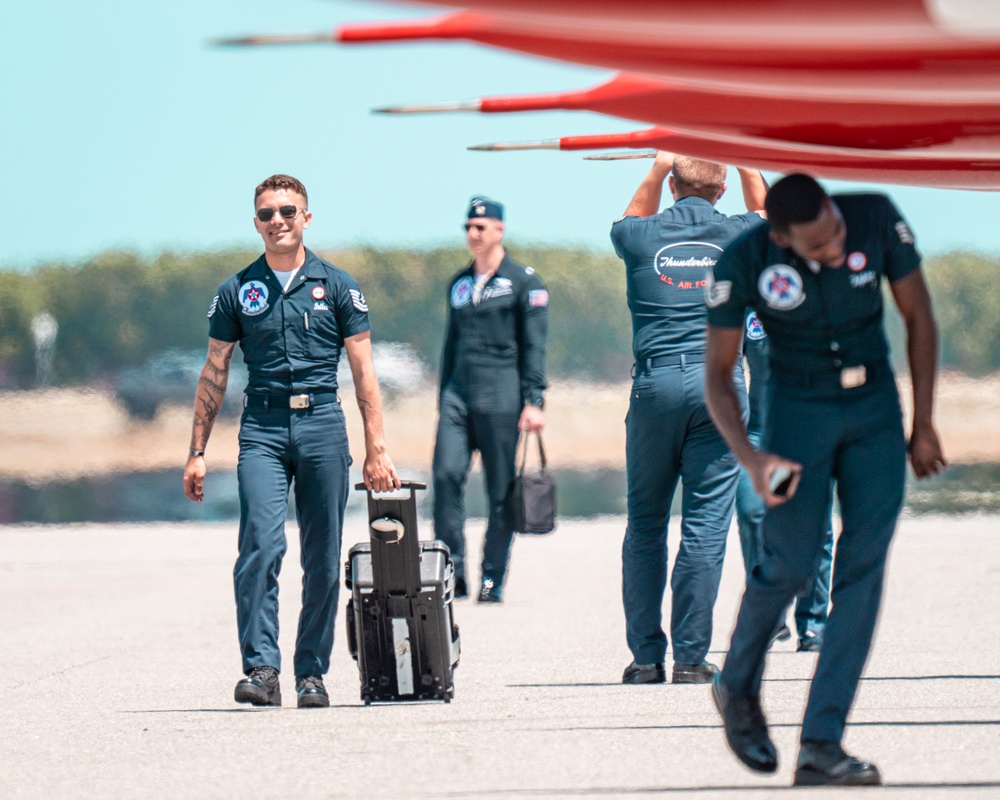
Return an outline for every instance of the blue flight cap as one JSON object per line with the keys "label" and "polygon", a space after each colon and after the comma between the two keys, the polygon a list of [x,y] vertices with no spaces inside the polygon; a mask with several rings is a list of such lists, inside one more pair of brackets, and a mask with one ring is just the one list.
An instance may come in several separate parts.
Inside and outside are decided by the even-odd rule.
{"label": "blue flight cap", "polygon": [[476,196],[471,199],[467,214],[467,219],[482,218],[492,218],[503,221],[503,205],[498,202],[482,196]]}

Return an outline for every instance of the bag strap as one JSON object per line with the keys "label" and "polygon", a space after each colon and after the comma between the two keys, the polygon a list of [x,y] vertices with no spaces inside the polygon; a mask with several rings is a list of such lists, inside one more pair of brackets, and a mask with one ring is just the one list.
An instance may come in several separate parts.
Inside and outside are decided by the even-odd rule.
{"label": "bag strap", "polygon": [[[523,477],[527,459],[528,441],[533,433],[528,432],[521,435],[520,440],[519,474]],[[533,432],[537,439],[538,450],[540,462],[540,471],[545,472],[547,468],[547,460],[540,430]]]}

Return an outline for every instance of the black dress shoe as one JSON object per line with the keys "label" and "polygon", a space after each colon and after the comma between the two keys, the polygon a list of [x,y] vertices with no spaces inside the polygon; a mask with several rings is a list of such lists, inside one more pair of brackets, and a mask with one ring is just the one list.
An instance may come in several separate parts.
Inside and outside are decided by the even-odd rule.
{"label": "black dress shoe", "polygon": [[719,669],[715,664],[705,661],[698,664],[690,664],[675,661],[673,665],[672,678],[672,683],[677,684],[685,683],[690,684],[701,684],[710,682],[715,674],[719,673]]}
{"label": "black dress shoe", "polygon": [[491,579],[483,579],[477,601],[480,603],[502,603],[502,587]]}
{"label": "black dress shoe", "polygon": [[244,678],[237,683],[234,692],[234,700],[239,703],[249,703],[256,706],[281,706],[281,699],[280,684],[277,670],[270,666],[259,666],[251,669]]}
{"label": "black dress shoe", "polygon": [[459,599],[468,598],[468,592],[466,580],[464,577],[456,577],[454,587],[454,598]]}
{"label": "black dress shoe", "polygon": [[712,692],[713,700],[722,719],[727,743],[739,760],[752,770],[765,773],[776,772],[778,764],[777,751],[769,736],[766,721],[758,697],[747,697],[730,694],[722,682],[722,677],[720,672],[712,680]]}
{"label": "black dress shoe", "polygon": [[769,649],[776,642],[783,642],[789,640],[791,637],[791,631],[787,625],[783,623],[775,632],[769,644]]}
{"label": "black dress shoe", "polygon": [[328,694],[321,676],[296,677],[297,704],[298,708],[329,707],[330,703]]}
{"label": "black dress shoe", "polygon": [[645,665],[639,664],[633,662],[626,667],[623,673],[622,680],[622,684],[657,684],[666,682],[666,674],[663,662]]}
{"label": "black dress shoe", "polygon": [[794,785],[816,786],[852,786],[881,785],[881,773],[875,765],[846,754],[838,742],[825,742],[803,741],[800,748],[794,780]]}
{"label": "black dress shoe", "polygon": [[822,637],[813,631],[807,631],[800,636],[797,652],[819,652],[822,644]]}

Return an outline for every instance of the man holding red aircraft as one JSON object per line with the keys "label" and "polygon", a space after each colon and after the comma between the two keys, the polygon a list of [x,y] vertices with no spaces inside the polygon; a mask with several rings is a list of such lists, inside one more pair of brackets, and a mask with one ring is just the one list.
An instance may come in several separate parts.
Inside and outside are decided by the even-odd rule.
{"label": "man holding red aircraft", "polygon": [[[662,606],[667,577],[667,528],[672,500],[679,480],[683,488],[681,543],[672,574],[672,683],[706,683],[718,668],[706,660],[712,637],[712,614],[718,591],[738,476],[738,463],[708,416],[703,396],[706,314],[703,286],[710,270],[730,240],[760,223],[766,184],[757,170],[739,170],[748,213],[728,217],[714,208],[726,188],[726,165],[659,152],[649,173],[637,189],[622,218],[612,224],[611,237],[617,254],[625,261],[628,301],[633,327],[634,377],[626,421],[627,525],[622,551],[623,596],[627,642],[633,658],[621,678],[625,684],[666,682],[664,663],[668,641],[662,626]],[[729,370],[746,407],[746,390],[742,367]],[[659,213],[663,184],[667,177],[674,205]]]}

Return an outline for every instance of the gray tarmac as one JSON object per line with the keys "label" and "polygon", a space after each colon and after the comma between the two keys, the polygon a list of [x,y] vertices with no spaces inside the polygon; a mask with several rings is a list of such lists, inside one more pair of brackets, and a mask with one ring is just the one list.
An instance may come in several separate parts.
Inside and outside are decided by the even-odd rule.
{"label": "gray tarmac", "polygon": [[[844,745],[883,768],[885,788],[791,790],[799,726],[815,655],[794,653],[794,641],[776,644],[768,661],[763,700],[782,759],[778,774],[764,778],[744,769],[729,752],[706,686],[622,686],[619,677],[628,660],[620,598],[620,549],[625,521],[620,517],[564,522],[553,536],[517,538],[505,604],[485,607],[466,600],[455,604],[463,645],[454,702],[365,706],[360,702],[358,672],[346,649],[342,593],[332,667],[327,679],[331,709],[297,710],[290,670],[301,573],[293,534],[282,577],[281,644],[288,671],[282,678],[285,708],[257,709],[233,704],[231,691],[240,674],[231,579],[236,537],[234,524],[0,527],[0,798],[647,797],[729,798],[879,796],[914,798],[999,798],[1000,787],[1000,517],[904,517],[895,540],[880,626]],[[731,534],[710,659],[722,661],[744,580],[735,529]],[[345,549],[368,534],[357,515],[345,533]],[[470,522],[472,561],[476,564],[482,521]]]}

